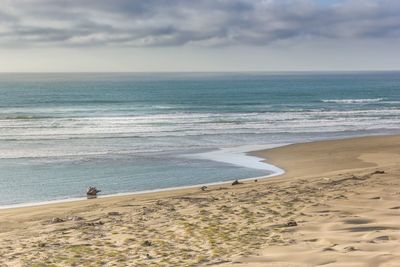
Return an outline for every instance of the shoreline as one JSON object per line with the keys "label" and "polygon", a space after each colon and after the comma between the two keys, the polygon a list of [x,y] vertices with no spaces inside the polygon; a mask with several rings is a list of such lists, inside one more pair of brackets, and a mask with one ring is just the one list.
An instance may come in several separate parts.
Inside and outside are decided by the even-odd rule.
{"label": "shoreline", "polygon": [[[23,208],[36,207],[57,204],[72,203],[74,202],[87,201],[99,199],[105,199],[117,197],[138,196],[150,194],[155,194],[159,193],[181,191],[191,189],[197,189],[202,186],[215,186],[230,185],[234,180],[229,181],[224,181],[209,183],[205,183],[193,185],[174,187],[163,188],[159,189],[147,190],[132,192],[119,193],[104,195],[98,195],[97,198],[91,199],[87,199],[86,197],[74,198],[63,199],[57,200],[53,200],[41,202],[26,203],[6,205],[0,206],[0,211],[5,210]],[[266,176],[262,176],[240,179],[237,180],[244,182],[254,180],[261,180],[281,175],[284,173],[274,173]]]}
{"label": "shoreline", "polygon": [[[279,160],[277,161],[270,157],[268,151],[275,151],[287,147],[299,145],[306,145],[316,143],[342,141],[366,138],[400,136],[396,134],[394,135],[372,135],[344,138],[313,141],[309,141],[298,143],[289,143],[266,145],[247,145],[228,148],[221,148],[217,150],[195,154],[183,155],[208,160],[218,161],[234,165],[244,166],[249,168],[249,166],[237,164],[237,163],[226,160],[213,159],[213,157],[208,154],[218,154],[223,153],[228,154],[229,152],[225,153],[224,151],[234,150],[233,154],[238,153],[245,157],[249,157],[253,158],[253,161],[268,166],[265,170],[269,170],[273,169],[277,172],[264,176],[261,176],[238,179],[244,182],[255,180],[264,181],[264,180],[288,175],[285,168],[278,166],[280,165]],[[142,197],[158,195],[156,193],[165,193],[184,192],[193,189],[197,189],[202,186],[217,186],[230,185],[234,179],[227,181],[221,181],[192,185],[154,189],[138,191],[117,193],[105,195],[99,195],[94,199],[88,199],[85,196],[79,197],[36,202],[20,203],[0,206],[0,211],[36,207],[41,207],[51,205],[64,204],[89,201],[133,196]],[[243,149],[247,147],[253,149]],[[294,171],[291,169],[290,173]],[[290,177],[294,175],[289,175]]]}
{"label": "shoreline", "polygon": [[[263,145],[241,146],[230,148],[221,148],[217,150],[195,154],[183,155],[185,156],[226,163],[249,168],[262,169],[270,171],[271,173],[267,175],[238,179],[241,181],[249,181],[257,179],[258,180],[266,179],[284,174],[286,172],[277,166],[265,162],[265,159],[252,155],[252,152],[262,150],[280,147],[290,144],[278,144],[276,145]],[[146,194],[156,194],[162,192],[182,190],[198,188],[202,186],[211,186],[226,185],[230,184],[233,180],[229,180],[225,181],[220,181],[175,187],[171,187],[136,191],[116,193],[103,195],[98,195],[96,199],[102,199],[127,196],[136,196]],[[73,202],[91,200],[86,197],[75,197],[71,198],[59,199],[54,200],[35,202],[21,203],[5,205],[0,205],[0,211],[5,210],[41,206],[66,203]],[[247,164],[240,164],[240,160],[245,160]],[[215,159],[214,155],[220,156]],[[222,157],[226,155],[226,159]]]}
{"label": "shoreline", "polygon": [[[216,150],[194,154],[190,154],[182,155],[185,157],[209,160],[250,168],[261,169],[271,171],[271,174],[253,177],[237,179],[244,182],[255,180],[263,181],[265,179],[269,179],[280,176],[287,175],[285,168],[281,168],[279,160],[277,161],[268,156],[268,151],[274,151],[277,149],[295,145],[304,145],[323,142],[331,142],[374,137],[397,136],[397,134],[391,135],[363,135],[355,137],[349,137],[334,139],[330,139],[314,141],[308,141],[297,143],[288,143],[261,145],[247,145],[225,148],[220,148]],[[197,189],[202,186],[217,186],[230,185],[235,179],[224,181],[220,181],[191,185],[143,190],[108,194],[104,195],[99,195],[94,199],[88,199],[85,196],[34,202],[0,205],[0,211],[24,208],[39,207],[49,205],[66,204],[71,203],[82,202],[99,199],[105,199],[134,196],[139,196],[154,195],[158,193],[171,193],[193,189]],[[251,158],[251,161],[241,164],[239,160],[246,160],[246,158]],[[232,159],[232,155],[237,157]]]}
{"label": "shoreline", "polygon": [[[399,134],[388,133],[390,134],[382,134],[364,135],[345,137],[341,137],[330,139],[322,139],[310,141],[306,141],[297,143],[284,143],[253,145],[244,145],[232,147],[224,147],[209,151],[197,153],[179,155],[182,157],[215,161],[248,168],[259,169],[270,171],[272,174],[237,179],[243,181],[260,180],[273,178],[277,176],[286,175],[285,168],[281,168],[279,162],[271,162],[258,152],[277,149],[288,146],[301,144],[305,144],[353,139],[374,137],[395,136]],[[144,194],[154,194],[161,192],[191,189],[203,186],[217,186],[231,183],[235,178],[228,180],[173,187],[160,188],[114,193],[102,195],[98,195],[97,199],[128,196],[136,196]],[[85,195],[77,197],[70,197],[59,199],[29,202],[0,205],[0,210],[18,209],[19,208],[41,206],[74,202],[84,201],[88,200]]]}

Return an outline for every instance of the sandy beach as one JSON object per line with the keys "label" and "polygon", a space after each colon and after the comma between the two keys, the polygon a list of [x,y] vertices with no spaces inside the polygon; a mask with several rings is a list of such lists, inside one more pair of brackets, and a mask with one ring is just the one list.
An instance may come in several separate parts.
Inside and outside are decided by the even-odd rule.
{"label": "sandy beach", "polygon": [[298,144],[252,153],[285,170],[285,175],[256,181],[246,181],[238,185],[224,184],[209,187],[204,191],[197,188],[129,196],[96,199],[39,206],[0,210],[0,266],[206,266],[235,267],[254,266],[294,267],[317,266],[361,266],[400,266],[400,179],[400,135],[353,138],[349,139]]}

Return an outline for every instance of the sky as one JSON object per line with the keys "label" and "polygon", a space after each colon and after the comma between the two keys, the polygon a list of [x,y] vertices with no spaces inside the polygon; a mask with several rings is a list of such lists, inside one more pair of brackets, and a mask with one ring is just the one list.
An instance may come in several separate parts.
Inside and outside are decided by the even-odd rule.
{"label": "sky", "polygon": [[293,71],[400,70],[400,1],[395,0],[188,0],[0,0],[0,72],[112,72],[207,71]]}

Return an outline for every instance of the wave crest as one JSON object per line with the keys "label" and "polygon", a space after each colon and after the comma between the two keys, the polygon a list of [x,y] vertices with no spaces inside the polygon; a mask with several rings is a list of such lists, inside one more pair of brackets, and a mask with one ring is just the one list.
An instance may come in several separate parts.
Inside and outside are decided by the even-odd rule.
{"label": "wave crest", "polygon": [[368,103],[370,103],[379,102],[383,100],[383,98],[372,98],[368,99],[331,99],[321,100],[322,102],[327,103],[334,103],[351,104]]}

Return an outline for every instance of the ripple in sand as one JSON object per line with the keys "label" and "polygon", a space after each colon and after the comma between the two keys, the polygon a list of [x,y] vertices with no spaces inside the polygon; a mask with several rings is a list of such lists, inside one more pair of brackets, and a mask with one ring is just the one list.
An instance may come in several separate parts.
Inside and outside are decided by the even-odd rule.
{"label": "ripple in sand", "polygon": [[367,224],[372,222],[372,220],[360,218],[354,218],[356,219],[352,219],[344,220],[344,223],[349,224]]}
{"label": "ripple in sand", "polygon": [[378,226],[367,226],[365,227],[356,227],[343,229],[343,230],[347,230],[351,232],[366,232],[373,231],[390,230],[397,230],[399,229],[394,227]]}

